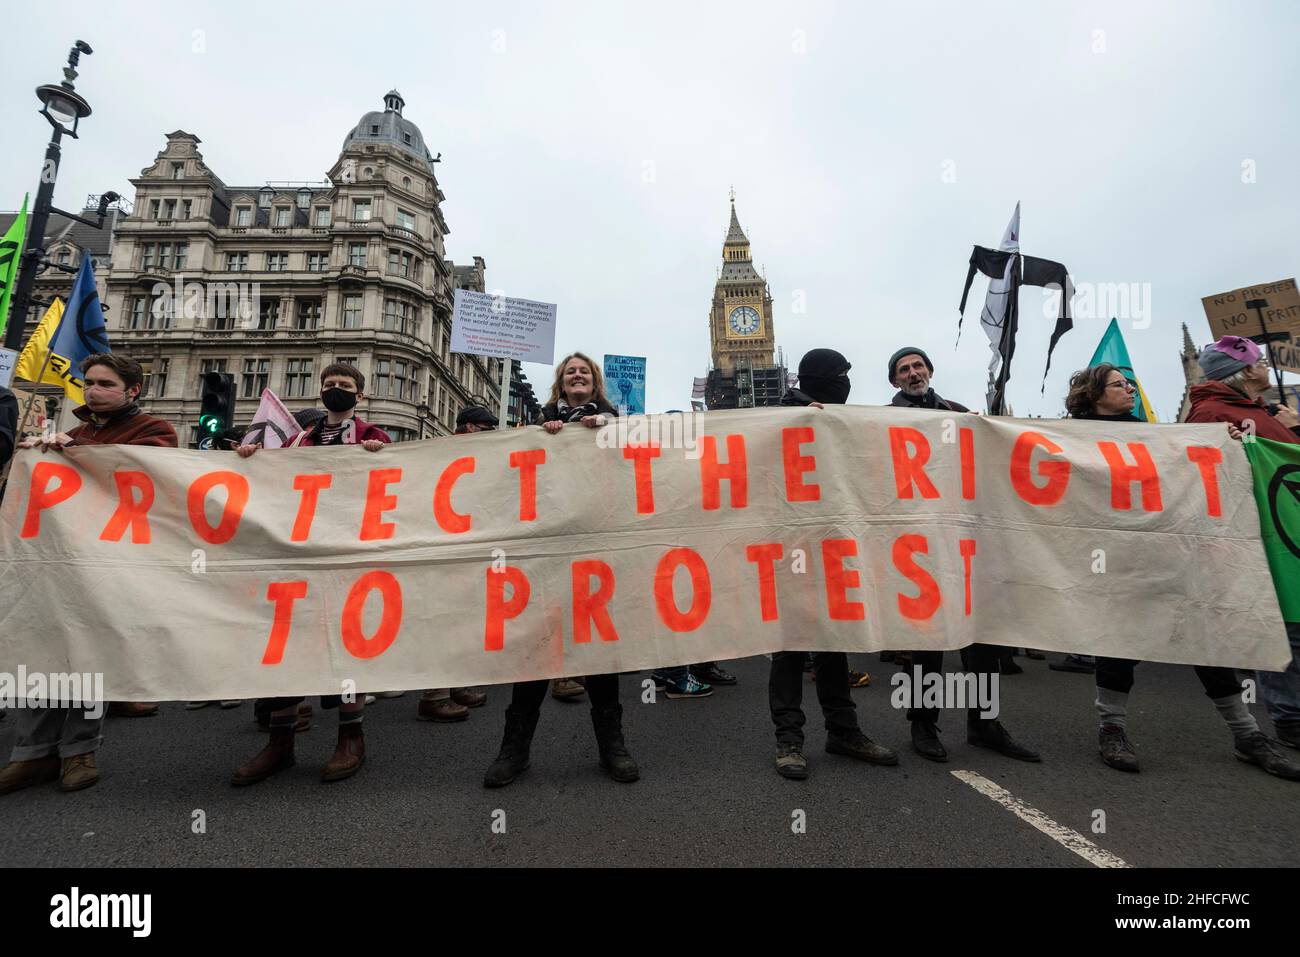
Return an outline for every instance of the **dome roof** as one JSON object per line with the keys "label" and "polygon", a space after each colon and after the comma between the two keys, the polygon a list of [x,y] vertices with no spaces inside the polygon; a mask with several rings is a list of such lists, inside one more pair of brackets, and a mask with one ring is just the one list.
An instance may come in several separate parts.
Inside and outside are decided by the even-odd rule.
{"label": "dome roof", "polygon": [[404,100],[396,90],[391,90],[384,98],[385,110],[366,113],[346,137],[342,149],[360,143],[381,143],[394,146],[413,156],[425,165],[429,172],[434,172],[432,155],[425,145],[422,134],[416,125],[402,116]]}

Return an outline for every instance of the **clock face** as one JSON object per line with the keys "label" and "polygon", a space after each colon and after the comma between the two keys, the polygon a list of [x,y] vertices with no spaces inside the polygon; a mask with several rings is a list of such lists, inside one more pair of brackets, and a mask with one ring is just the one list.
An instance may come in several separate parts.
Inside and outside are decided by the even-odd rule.
{"label": "clock face", "polygon": [[750,306],[741,306],[731,312],[729,319],[732,330],[741,335],[750,335],[757,331],[760,321],[758,313]]}

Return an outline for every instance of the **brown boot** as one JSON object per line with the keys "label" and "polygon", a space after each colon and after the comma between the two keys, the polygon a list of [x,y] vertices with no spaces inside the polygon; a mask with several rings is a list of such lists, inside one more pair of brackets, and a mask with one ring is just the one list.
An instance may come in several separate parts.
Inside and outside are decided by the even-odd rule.
{"label": "brown boot", "polygon": [[473,689],[463,688],[461,689],[453,689],[451,697],[454,702],[467,708],[475,708],[483,706],[487,700],[487,693]]}
{"label": "brown boot", "polygon": [[59,775],[60,762],[58,756],[50,755],[42,758],[11,762],[0,769],[0,794],[5,794],[38,784],[55,780]]}
{"label": "brown boot", "polygon": [[418,719],[446,723],[462,721],[468,717],[469,711],[465,705],[455,702],[452,698],[438,699],[429,699],[421,698],[418,707]]}
{"label": "brown boot", "polygon": [[585,689],[580,682],[571,678],[560,678],[552,681],[551,692],[552,696],[558,700],[569,701],[574,701],[586,694]]}
{"label": "brown boot", "polygon": [[144,717],[153,716],[159,713],[159,704],[142,702],[114,702],[109,704],[108,714],[117,717]]}
{"label": "brown boot", "polygon": [[336,751],[322,772],[322,782],[331,782],[340,780],[353,776],[364,762],[365,756],[365,748],[361,721],[340,724]]}
{"label": "brown boot", "polygon": [[294,730],[292,725],[273,725],[270,730],[270,739],[266,746],[252,759],[236,770],[231,780],[232,786],[245,786],[257,783],[278,772],[294,765]]}
{"label": "brown boot", "polygon": [[293,728],[296,733],[300,733],[310,730],[312,723],[313,710],[310,704],[304,703],[299,706],[296,715],[296,719]]}
{"label": "brown boot", "polygon": [[69,792],[87,788],[97,783],[99,776],[94,752],[88,752],[63,759],[60,783],[60,789],[65,792]]}

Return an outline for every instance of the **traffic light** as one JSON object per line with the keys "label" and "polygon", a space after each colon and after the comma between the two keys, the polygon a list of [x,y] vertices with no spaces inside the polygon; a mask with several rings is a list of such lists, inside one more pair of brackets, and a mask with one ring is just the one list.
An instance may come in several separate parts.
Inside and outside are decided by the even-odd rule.
{"label": "traffic light", "polygon": [[209,372],[202,375],[201,404],[199,423],[199,440],[198,445],[200,449],[212,449],[216,438],[232,425],[235,399],[235,387],[233,375],[219,372]]}

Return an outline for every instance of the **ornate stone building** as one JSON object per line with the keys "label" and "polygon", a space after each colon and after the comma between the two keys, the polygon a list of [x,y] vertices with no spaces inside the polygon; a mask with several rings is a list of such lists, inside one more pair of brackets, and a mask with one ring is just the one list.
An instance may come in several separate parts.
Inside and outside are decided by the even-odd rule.
{"label": "ornate stone building", "polygon": [[197,136],[179,130],[167,135],[167,145],[137,179],[133,214],[118,221],[106,285],[109,334],[114,350],[127,352],[145,364],[150,380],[142,406],[174,424],[183,445],[196,442],[202,372],[231,372],[237,389],[236,424],[250,422],[264,388],[272,388],[292,410],[316,404],[321,368],[336,360],[356,365],[366,377],[366,397],[358,408],[359,416],[384,428],[398,441],[451,433],[458,410],[477,401],[497,409],[501,360],[449,352],[454,288],[485,290],[485,261],[476,255],[471,266],[448,261],[443,243],[448,233],[433,157],[416,125],[403,116],[403,97],[390,90],[381,111],[367,112],[347,135],[325,182],[227,186],[204,162]]}
{"label": "ornate stone building", "polygon": [[706,405],[711,409],[731,408],[779,404],[785,388],[785,369],[774,361],[775,339],[770,290],[766,281],[754,268],[748,240],[738,221],[733,194],[729,229],[723,245],[723,262],[715,288],[710,316],[710,336],[712,363],[705,390]]}

